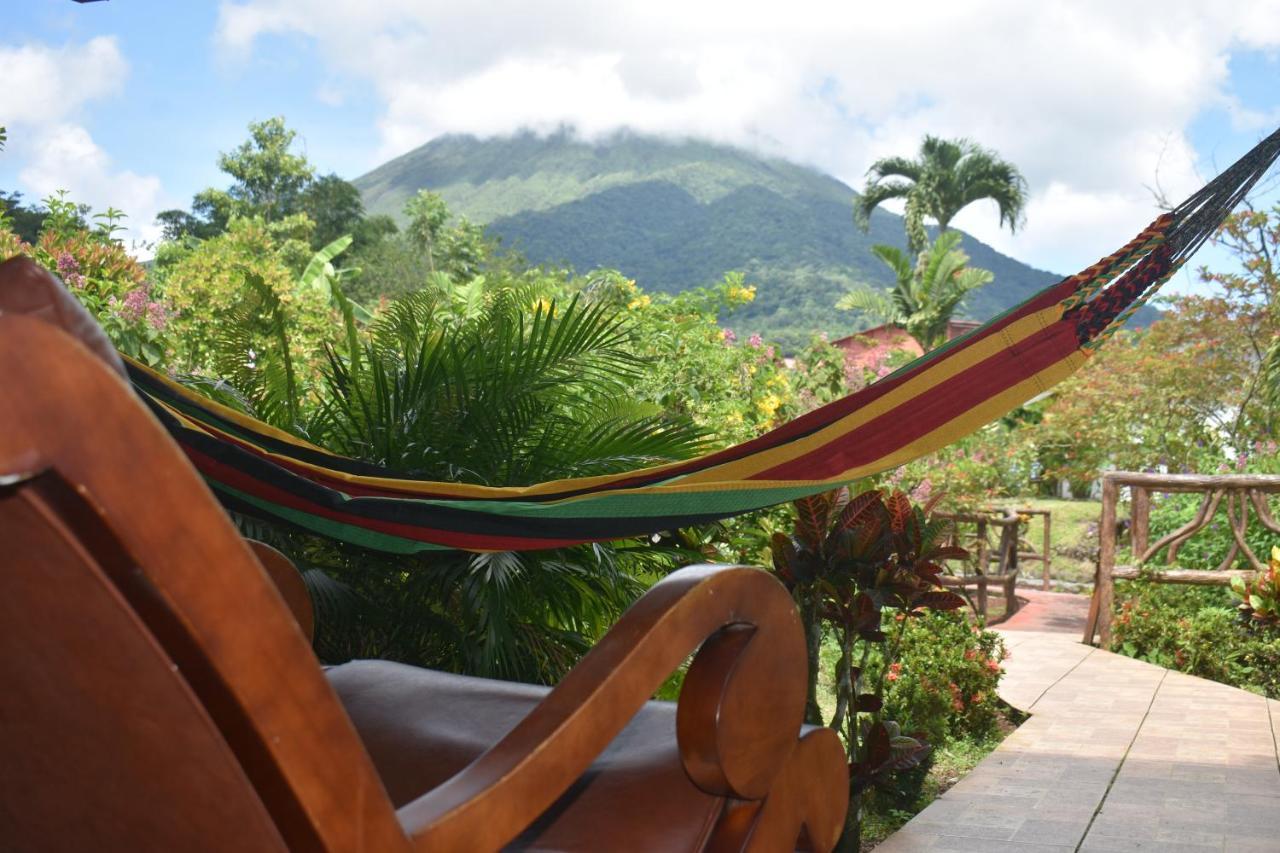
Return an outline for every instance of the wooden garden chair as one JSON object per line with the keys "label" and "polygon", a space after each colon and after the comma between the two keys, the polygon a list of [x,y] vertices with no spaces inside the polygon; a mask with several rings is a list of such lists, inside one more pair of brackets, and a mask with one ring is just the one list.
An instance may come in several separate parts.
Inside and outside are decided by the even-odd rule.
{"label": "wooden garden chair", "polygon": [[[182,453],[123,381],[110,342],[56,281],[25,261],[0,264],[0,649],[0,848],[16,850],[244,851],[751,850],[831,849],[842,828],[847,800],[846,756],[832,730],[801,728],[805,691],[805,646],[793,601],[770,575],[750,568],[701,566],[678,571],[652,588],[554,689],[443,674],[387,662],[359,661],[322,669],[308,643],[309,604],[283,556],[247,545]],[[647,701],[659,684],[696,649],[678,705]]]}

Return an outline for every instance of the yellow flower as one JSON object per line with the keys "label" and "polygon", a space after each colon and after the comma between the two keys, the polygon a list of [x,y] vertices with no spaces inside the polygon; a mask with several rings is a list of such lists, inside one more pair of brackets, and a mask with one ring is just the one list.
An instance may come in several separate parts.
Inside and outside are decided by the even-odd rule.
{"label": "yellow flower", "polygon": [[754,375],[757,369],[755,364],[747,364],[747,371],[749,375]]}
{"label": "yellow flower", "polygon": [[553,303],[545,298],[539,298],[533,302],[530,309],[534,313],[542,312],[545,315],[550,315]]}
{"label": "yellow flower", "polygon": [[789,389],[789,381],[786,375],[779,372],[769,379],[766,384],[769,386],[775,386],[785,390]]}
{"label": "yellow flower", "polygon": [[781,401],[775,394],[769,394],[757,401],[757,409],[767,418],[772,418],[774,414],[781,405]]}
{"label": "yellow flower", "polygon": [[737,425],[743,423],[743,417],[740,412],[734,411],[729,414],[724,418],[724,422],[729,425]]}
{"label": "yellow flower", "polygon": [[651,304],[651,297],[646,294],[642,294],[629,302],[627,306],[628,310],[634,310],[646,308]]}
{"label": "yellow flower", "polygon": [[754,300],[756,293],[756,288],[754,285],[744,286],[736,286],[729,287],[728,294],[729,299],[733,302],[746,303]]}

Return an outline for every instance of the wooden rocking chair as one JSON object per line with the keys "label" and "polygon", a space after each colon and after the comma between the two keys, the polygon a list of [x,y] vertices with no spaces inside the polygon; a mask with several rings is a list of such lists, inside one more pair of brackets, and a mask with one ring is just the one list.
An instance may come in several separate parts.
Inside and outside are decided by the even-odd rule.
{"label": "wooden rocking chair", "polygon": [[[802,728],[806,660],[801,630],[791,598],[767,573],[748,568],[702,566],[679,571],[652,588],[555,689],[449,675],[386,662],[358,661],[323,670],[308,643],[309,605],[287,560],[265,549],[256,557],[176,445],[113,369],[120,366],[106,338],[57,281],[23,260],[0,265],[0,650],[0,847],[13,850],[322,851],[653,850],[830,850],[842,830],[847,800],[847,760],[832,730]],[[646,701],[665,678],[696,649],[678,705]]]}

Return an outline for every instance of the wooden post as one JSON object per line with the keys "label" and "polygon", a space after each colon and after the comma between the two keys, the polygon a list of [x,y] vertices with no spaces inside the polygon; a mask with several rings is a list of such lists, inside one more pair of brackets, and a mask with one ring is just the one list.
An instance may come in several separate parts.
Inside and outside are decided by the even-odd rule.
{"label": "wooden post", "polygon": [[1111,640],[1111,628],[1114,600],[1114,579],[1112,574],[1115,565],[1116,547],[1116,514],[1119,488],[1114,479],[1104,475],[1102,493],[1102,511],[1099,529],[1099,559],[1094,593],[1098,601],[1099,642],[1102,648],[1107,648]]}
{"label": "wooden post", "polygon": [[976,571],[980,574],[986,575],[989,561],[989,557],[987,541],[987,524],[985,518],[979,518],[976,523],[977,539]]}
{"label": "wooden post", "polygon": [[1042,546],[1043,580],[1042,588],[1046,591],[1051,590],[1051,512],[1047,510],[1044,513]]}
{"label": "wooden post", "polygon": [[1148,547],[1149,533],[1150,492],[1146,486],[1131,486],[1131,545],[1133,553],[1133,560],[1135,564],[1140,563]]}

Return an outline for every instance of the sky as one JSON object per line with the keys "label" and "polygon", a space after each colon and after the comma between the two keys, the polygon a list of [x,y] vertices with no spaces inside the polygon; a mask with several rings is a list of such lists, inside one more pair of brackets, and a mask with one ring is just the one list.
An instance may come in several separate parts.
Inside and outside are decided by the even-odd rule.
{"label": "sky", "polygon": [[[1015,258],[1054,272],[1073,273],[1123,244],[1158,213],[1154,190],[1176,203],[1280,124],[1280,0],[1037,0],[964,0],[892,3],[734,0],[537,0],[379,0],[111,0],[83,5],[63,0],[6,0],[0,34],[0,124],[8,127],[9,143],[0,156],[0,187],[36,200],[60,189],[100,210],[112,205],[128,213],[131,240],[153,240],[157,211],[188,205],[194,192],[227,183],[216,167],[217,156],[245,139],[248,122],[283,114],[317,169],[350,179],[445,132],[497,135],[570,126],[591,139],[621,128],[728,143],[814,166],[859,188],[870,163],[881,156],[913,154],[923,134],[971,138],[1020,166],[1031,188],[1025,226],[1013,235],[1000,229],[993,205],[971,205],[953,223]],[[1190,272],[1174,288],[1196,290]],[[1200,261],[1226,263],[1209,248]]]}

